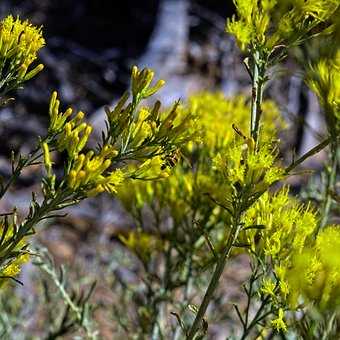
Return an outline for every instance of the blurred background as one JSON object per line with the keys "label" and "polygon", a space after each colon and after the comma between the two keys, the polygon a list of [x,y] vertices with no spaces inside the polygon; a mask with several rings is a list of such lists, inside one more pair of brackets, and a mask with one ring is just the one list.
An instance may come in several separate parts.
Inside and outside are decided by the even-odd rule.
{"label": "blurred background", "polygon": [[[166,79],[166,85],[159,93],[161,101],[167,106],[177,99],[185,100],[189,94],[205,89],[222,91],[227,95],[243,92],[250,93],[250,84],[247,72],[242,65],[242,57],[233,39],[224,33],[225,19],[233,15],[234,8],[231,0],[132,0],[116,1],[94,0],[1,0],[0,5],[1,19],[8,14],[18,15],[31,21],[36,25],[42,25],[46,44],[39,56],[46,69],[24,88],[15,94],[15,101],[0,111],[0,176],[10,175],[10,150],[28,153],[37,141],[37,135],[45,135],[47,125],[49,96],[54,89],[58,91],[64,108],[70,106],[87,113],[88,118],[99,131],[104,115],[103,106],[112,104],[129,86],[130,70],[133,65],[153,67],[157,78]],[[100,265],[116,273],[116,277],[131,275],[111,262],[112,253],[119,250],[116,241],[117,230],[128,227],[130,223],[112,198],[103,195],[94,200],[88,200],[72,210],[68,217],[55,220],[37,236],[39,242],[46,246],[59,262],[78,268],[75,272],[80,276],[90,273],[96,278],[105,278]],[[297,66],[293,58],[288,58],[281,70],[277,70],[278,77],[269,83],[268,95],[275,98],[290,127],[285,143],[286,147],[295,148],[298,154],[303,153],[316,143],[322,126],[315,98],[306,89],[300,76],[288,76],[296,71]],[[39,169],[33,167],[24,173],[21,179],[1,203],[1,210],[16,206],[24,214],[32,191],[40,191],[36,180]],[[34,283],[27,278],[32,269],[29,264],[23,271],[24,290],[34,294]],[[110,287],[104,283],[97,288],[98,299],[108,300]],[[103,333],[111,334],[111,325],[107,325],[104,317],[98,317]],[[27,317],[27,327],[37,328],[36,319]],[[283,72],[285,76],[284,80],[276,81]],[[298,190],[300,183],[295,183]]]}

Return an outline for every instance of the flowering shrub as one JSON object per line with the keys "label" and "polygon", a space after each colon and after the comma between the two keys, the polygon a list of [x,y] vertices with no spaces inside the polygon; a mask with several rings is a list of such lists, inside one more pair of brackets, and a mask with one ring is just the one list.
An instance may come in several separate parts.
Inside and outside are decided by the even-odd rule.
{"label": "flowering shrub", "polygon": [[[24,168],[37,163],[42,159],[46,170],[46,176],[42,180],[43,201],[39,203],[33,195],[29,215],[19,223],[14,212],[6,215],[2,223],[3,228],[0,247],[0,270],[2,278],[14,278],[19,271],[19,265],[27,260],[29,252],[27,245],[28,238],[34,231],[37,223],[54,215],[56,211],[75,204],[90,196],[106,191],[114,195],[123,182],[131,178],[145,179],[166,177],[169,173],[160,166],[162,161],[178,149],[184,143],[191,139],[195,133],[194,128],[190,129],[194,122],[190,114],[179,115],[176,103],[167,115],[161,115],[159,101],[152,108],[140,107],[141,101],[156,93],[159,88],[165,84],[162,80],[151,86],[154,74],[150,69],[141,70],[134,66],[131,77],[132,93],[131,102],[129,93],[124,94],[113,110],[107,108],[106,131],[103,131],[102,140],[96,149],[91,149],[86,145],[93,129],[85,120],[85,114],[81,111],[72,117],[72,109],[68,108],[64,113],[60,109],[60,102],[55,91],[52,95],[49,107],[50,124],[46,136],[42,138],[37,148],[27,157],[19,156],[19,160],[13,160],[13,174],[8,183],[1,188],[2,197]],[[44,44],[41,30],[28,23],[9,16],[1,22],[0,38],[2,45],[2,67],[4,76],[2,100],[7,92],[20,86],[25,81],[35,76],[43,67],[38,65],[26,74],[28,68],[37,57],[37,53]],[[67,152],[63,176],[59,179],[53,172],[53,154]]]}

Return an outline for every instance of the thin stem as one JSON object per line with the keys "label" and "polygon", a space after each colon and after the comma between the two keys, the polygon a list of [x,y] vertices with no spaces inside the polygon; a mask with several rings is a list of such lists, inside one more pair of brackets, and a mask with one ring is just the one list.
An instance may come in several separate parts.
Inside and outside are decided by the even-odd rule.
{"label": "thin stem", "polygon": [[246,339],[250,332],[256,325],[256,324],[264,318],[272,313],[271,311],[264,313],[266,314],[261,315],[261,313],[264,308],[267,304],[270,298],[268,297],[262,301],[261,305],[257,311],[256,314],[249,325],[246,324],[245,328],[244,326],[243,334],[241,338],[241,340],[242,340]]}
{"label": "thin stem", "polygon": [[327,323],[326,328],[324,331],[321,339],[324,340],[326,340],[330,338],[332,334],[332,331],[334,326],[334,322],[336,315],[334,312],[331,317],[329,319]]}
{"label": "thin stem", "polygon": [[223,252],[218,260],[212,277],[201,304],[197,313],[194,321],[188,333],[187,340],[193,340],[201,324],[207,309],[212,298],[218,286],[219,281],[222,274],[224,270],[226,263],[231,251],[234,244],[238,236],[241,227],[239,223],[239,217],[236,224],[232,228],[230,232],[226,246]]}
{"label": "thin stem", "polygon": [[[193,282],[192,273],[192,254],[188,257],[186,268],[187,269],[185,281],[186,282],[183,295],[183,303],[184,309],[187,307],[189,303],[189,299],[192,287],[192,280]],[[179,324],[177,324],[173,337],[173,340],[179,340],[182,332],[182,330]]]}
{"label": "thin stem", "polygon": [[305,161],[305,160],[321,151],[331,142],[331,138],[328,138],[326,139],[314,147],[298,159],[294,161],[285,169],[285,173],[288,174],[299,165]]}
{"label": "thin stem", "polygon": [[22,223],[18,229],[18,231],[13,239],[10,239],[1,246],[0,250],[5,252],[0,256],[0,266],[7,260],[11,253],[19,243],[35,225],[41,221],[48,214],[53,211],[57,209],[60,204],[64,203],[67,198],[70,195],[69,192],[64,191],[51,200],[45,200],[39,208],[34,212],[33,216],[28,216],[26,220]]}
{"label": "thin stem", "polygon": [[253,61],[252,84],[252,92],[251,115],[251,136],[257,144],[259,133],[260,125],[260,121],[262,113],[262,108],[261,108],[263,97],[263,91],[265,80],[265,71],[266,69],[264,60],[262,60],[259,50],[255,50],[253,54]]}
{"label": "thin stem", "polygon": [[169,246],[165,255],[165,271],[162,286],[160,290],[159,295],[162,299],[160,301],[156,302],[157,304],[154,309],[154,313],[156,314],[155,320],[152,329],[152,340],[157,340],[163,338],[162,333],[162,325],[164,320],[165,310],[165,303],[163,300],[163,298],[166,293],[168,289],[171,276],[171,269],[172,265],[171,262],[171,258],[172,246]]}
{"label": "thin stem", "polygon": [[12,174],[6,184],[1,188],[0,193],[0,199],[3,197],[11,185],[17,180],[21,173],[24,168],[29,166],[36,162],[42,155],[43,154],[39,153],[40,150],[40,146],[38,146],[35,150],[30,153],[25,159],[20,159]]}
{"label": "thin stem", "polygon": [[331,192],[334,188],[336,183],[337,167],[338,163],[337,154],[337,143],[332,141],[330,149],[329,166],[327,175],[327,179],[326,184],[324,191],[324,199],[322,209],[321,219],[318,230],[326,226],[328,221],[332,203],[332,199]]}

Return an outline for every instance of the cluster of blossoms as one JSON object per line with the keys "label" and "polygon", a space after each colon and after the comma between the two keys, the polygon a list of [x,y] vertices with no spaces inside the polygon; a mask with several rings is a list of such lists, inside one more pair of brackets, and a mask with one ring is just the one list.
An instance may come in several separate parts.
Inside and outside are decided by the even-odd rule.
{"label": "cluster of blossoms", "polygon": [[292,253],[291,267],[285,273],[285,278],[290,288],[290,301],[291,305],[295,306],[302,301],[308,306],[308,304],[322,312],[330,311],[332,312],[337,311],[340,305],[340,265],[339,261],[340,251],[340,226],[328,226],[321,230],[314,241],[305,246],[303,250],[298,253]]}
{"label": "cluster of blossoms", "polygon": [[[1,187],[1,196],[5,193],[12,180],[19,176],[23,168],[35,164],[43,157],[46,174],[42,181],[43,201],[38,203],[33,195],[29,213],[20,224],[15,220],[9,227],[6,218],[1,218],[4,222],[3,231],[0,241],[0,270],[2,278],[13,277],[18,273],[21,264],[27,260],[27,237],[32,234],[37,223],[52,216],[52,212],[77,203],[81,200],[104,192],[115,194],[125,181],[132,179],[146,180],[168,177],[170,170],[168,159],[190,140],[195,139],[195,122],[191,113],[179,112],[177,103],[167,113],[160,110],[161,104],[158,100],[151,108],[145,106],[141,107],[141,102],[157,92],[165,83],[162,79],[153,84],[154,72],[146,68],[140,71],[136,66],[132,68],[131,81],[131,94],[126,92],[113,108],[106,108],[106,130],[102,132],[102,139],[96,148],[88,146],[94,128],[85,120],[85,115],[81,110],[74,115],[71,107],[62,112],[57,92],[53,92],[50,99],[49,112],[50,121],[47,135],[41,139],[39,146],[27,157],[19,157],[16,164],[13,160],[13,176],[7,185]],[[0,87],[1,104],[6,102],[5,95],[10,91],[19,87],[25,81],[30,79],[43,69],[43,65],[32,66],[36,60],[38,51],[45,45],[41,30],[28,22],[9,16],[0,22],[0,77],[2,81]],[[64,161],[64,176],[59,176],[54,170],[54,159]]]}
{"label": "cluster of blossoms", "polygon": [[11,15],[0,21],[0,56],[2,61],[0,71],[1,78],[2,80],[0,90],[3,95],[14,88],[16,88],[22,83],[32,78],[40,72],[43,68],[42,63],[32,68],[32,65],[37,58],[38,51],[45,45],[45,41],[42,35],[41,28],[37,28],[27,21],[22,21],[18,18],[14,19]]}
{"label": "cluster of blossoms", "polygon": [[[237,16],[227,21],[226,30],[235,36],[242,50],[252,49],[256,44],[271,53],[276,46],[286,46],[296,44],[310,33],[312,29],[325,22],[334,15],[339,4],[337,0],[289,0],[285,1],[269,0],[262,0],[258,1],[248,0],[234,0],[237,10]],[[273,20],[276,16],[277,20]]]}
{"label": "cluster of blossoms", "polygon": [[255,225],[264,226],[260,229],[247,229],[242,236],[244,241],[251,245],[250,252],[273,270],[270,275],[265,277],[262,283],[261,292],[268,295],[279,308],[279,317],[272,322],[273,327],[279,330],[287,330],[287,326],[283,320],[283,307],[293,310],[302,306],[316,308],[320,311],[325,309],[335,311],[339,303],[340,269],[338,260],[340,231],[339,226],[328,226],[321,230],[315,240],[315,232],[318,228],[318,219],[315,211],[309,205],[305,206],[289,196],[289,188],[283,188],[274,194],[265,193],[244,215],[244,225],[249,227]]}
{"label": "cluster of blossoms", "polygon": [[[188,102],[185,110],[192,111],[199,117],[200,127],[203,131],[204,135],[204,146],[201,151],[208,151],[212,158],[218,152],[226,148],[234,138],[235,132],[232,128],[233,123],[240,131],[248,131],[249,127],[249,112],[250,106],[248,97],[244,95],[238,95],[228,98],[221,92],[203,92],[192,95],[188,98]],[[265,100],[262,105],[262,109],[264,113],[264,130],[261,136],[263,142],[268,142],[272,139],[273,133],[278,127],[283,127],[284,123],[281,117],[278,109],[274,102],[270,100]]]}
{"label": "cluster of blossoms", "polygon": [[307,82],[310,87],[318,97],[321,105],[324,111],[325,116],[330,135],[334,138],[337,138],[340,134],[340,52],[338,51],[335,55],[329,58],[323,58],[316,63],[316,65],[312,66],[308,73]]}
{"label": "cluster of blossoms", "polygon": [[246,241],[252,245],[252,251],[265,256],[269,256],[273,259],[280,261],[284,259],[289,262],[291,251],[301,252],[306,240],[311,236],[317,225],[317,221],[314,210],[309,206],[305,206],[289,196],[289,192],[288,188],[283,188],[274,194],[264,193],[254,205],[250,207],[244,216],[244,222],[246,226],[257,225],[262,225],[266,228],[262,230],[249,230],[245,232]]}
{"label": "cluster of blossoms", "polygon": [[[1,285],[5,282],[3,279],[15,277],[20,271],[21,265],[25,264],[29,259],[29,253],[26,243],[23,238],[16,246],[13,250],[18,253],[18,255],[4,262],[0,271],[0,275],[1,279],[0,284]],[[7,247],[12,241],[15,236],[16,230],[16,214],[14,213],[12,217],[5,217],[1,222],[1,229],[0,252],[0,258],[2,259]]]}
{"label": "cluster of blossoms", "polygon": [[[216,249],[223,245],[227,231],[225,225],[230,224],[230,212],[216,205],[217,200],[225,209],[229,203],[228,199],[234,194],[235,186],[247,186],[251,184],[254,193],[263,189],[283,176],[282,168],[274,166],[276,158],[276,152],[270,147],[269,141],[275,133],[277,126],[283,126],[278,109],[272,101],[265,101],[263,107],[263,118],[265,122],[261,139],[264,146],[257,151],[251,149],[251,140],[243,136],[238,135],[233,129],[232,124],[237,125],[237,131],[246,130],[250,107],[248,98],[242,94],[229,99],[219,92],[215,93],[204,92],[190,96],[186,104],[180,107],[179,111],[185,115],[191,111],[196,119],[196,127],[200,132],[200,140],[195,142],[190,141],[182,151],[184,159],[179,162],[180,154],[171,160],[175,163],[179,163],[168,178],[156,182],[144,181],[127,181],[119,191],[118,196],[124,207],[134,217],[138,227],[144,227],[139,218],[146,207],[154,212],[158,220],[152,222],[147,230],[155,232],[153,225],[162,232],[162,239],[167,239],[174,243],[174,238],[181,241],[181,246],[185,247],[189,244],[196,244],[191,249],[200,252],[198,266],[202,266],[204,262],[211,260],[211,254],[205,250],[202,233],[196,230],[197,226],[193,226],[193,220],[198,221],[200,225],[214,242]],[[151,240],[148,249],[153,248]],[[131,231],[135,238],[136,231]],[[169,214],[171,221],[169,230]],[[183,241],[188,237],[187,244]],[[216,157],[216,153],[221,154]]]}
{"label": "cluster of blossoms", "polygon": [[[117,188],[130,178],[137,179],[154,179],[167,177],[169,173],[168,167],[162,165],[180,146],[192,138],[195,132],[193,116],[189,113],[183,114],[178,112],[176,104],[170,111],[164,114],[160,112],[160,103],[156,102],[153,108],[143,107],[139,108],[138,104],[144,99],[155,93],[165,82],[159,80],[155,85],[151,86],[154,75],[151,70],[145,69],[141,71],[135,66],[132,71],[132,99],[129,103],[129,93],[124,94],[113,109],[106,108],[107,119],[106,124],[107,129],[102,136],[102,142],[97,149],[88,149],[88,143],[93,127],[84,121],[85,115],[80,111],[73,118],[72,114],[73,110],[69,108],[64,112],[60,112],[60,104],[55,91],[51,97],[49,111],[50,119],[49,134],[52,147],[59,152],[66,152],[68,157],[65,169],[66,185],[70,191],[82,193],[86,196],[94,196],[105,191],[112,194],[117,193]],[[52,172],[52,165],[50,151],[46,141],[43,146],[45,166],[50,182],[55,182],[55,176]]]}

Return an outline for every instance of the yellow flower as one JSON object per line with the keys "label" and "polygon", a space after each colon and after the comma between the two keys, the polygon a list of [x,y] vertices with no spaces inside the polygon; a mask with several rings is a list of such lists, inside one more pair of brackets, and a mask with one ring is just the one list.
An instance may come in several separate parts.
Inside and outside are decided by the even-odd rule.
{"label": "yellow flower", "polygon": [[270,322],[273,328],[277,331],[281,331],[285,332],[287,331],[287,327],[283,319],[284,317],[284,311],[281,307],[278,312],[278,317]]}
{"label": "yellow flower", "polygon": [[312,66],[307,73],[307,83],[319,98],[322,107],[324,111],[328,129],[332,136],[337,137],[340,132],[340,52],[338,52],[333,59],[320,59],[317,64]]}
{"label": "yellow flower", "polygon": [[36,60],[38,51],[45,45],[45,41],[42,35],[41,28],[37,28],[27,21],[22,21],[18,18],[15,19],[10,15],[0,22],[0,55],[3,61],[9,63],[9,74],[6,76],[16,77],[17,80],[24,81],[30,79],[43,69],[43,65],[40,64],[30,71],[29,70],[30,65]]}
{"label": "yellow flower", "polygon": [[162,245],[161,241],[153,235],[145,232],[135,231],[130,231],[127,236],[119,235],[119,239],[121,240],[123,244],[138,256],[141,260],[145,262],[150,259],[151,254],[161,249]]}
{"label": "yellow flower", "polygon": [[275,297],[275,290],[276,286],[274,282],[269,278],[265,278],[263,281],[261,291],[262,293],[267,294],[273,297]]}
{"label": "yellow flower", "polygon": [[21,266],[29,261],[29,255],[27,254],[21,254],[14,260],[9,263],[1,272],[1,276],[14,277],[20,273],[21,267]]}
{"label": "yellow flower", "polygon": [[321,311],[326,310],[337,310],[340,305],[340,266],[339,262],[340,250],[340,230],[339,226],[329,226],[322,230],[318,235],[315,241],[308,244],[298,253],[293,253],[291,263],[285,275],[285,281],[288,283],[290,292],[289,299],[292,306],[296,305],[299,298],[302,297],[306,304],[310,302]]}
{"label": "yellow flower", "polygon": [[338,0],[313,0],[305,1],[287,0],[283,1],[271,0],[263,0],[259,1],[247,0],[234,0],[237,12],[237,16],[227,20],[226,27],[226,31],[234,35],[241,49],[245,51],[254,46],[261,46],[262,49],[266,49],[270,52],[275,46],[282,45],[288,45],[298,43],[316,26],[323,23],[331,17],[339,6]]}
{"label": "yellow flower", "polygon": [[86,155],[84,154],[78,155],[73,164],[68,176],[68,186],[73,190],[81,189],[86,191],[87,196],[94,196],[104,191],[106,191],[112,194],[117,193],[117,187],[120,186],[125,179],[124,173],[119,169],[110,171],[109,169],[112,163],[112,159],[118,154],[114,147],[108,145],[103,147],[101,151],[96,155],[91,149]]}

